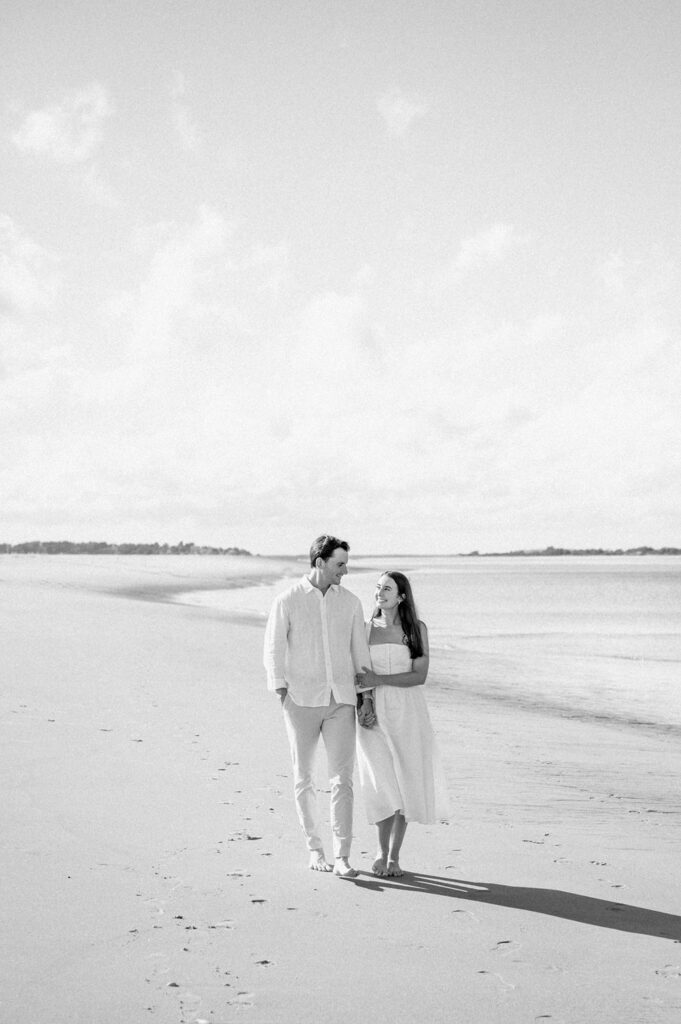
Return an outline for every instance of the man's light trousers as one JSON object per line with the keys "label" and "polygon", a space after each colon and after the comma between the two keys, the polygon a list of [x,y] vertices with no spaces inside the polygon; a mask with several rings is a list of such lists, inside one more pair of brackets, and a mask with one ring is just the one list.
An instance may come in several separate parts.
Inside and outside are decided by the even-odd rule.
{"label": "man's light trousers", "polygon": [[320,735],[325,743],[331,789],[330,812],[334,851],[334,857],[349,857],[352,835],[353,801],[353,773],[355,757],[355,705],[338,704],[332,696],[329,705],[320,707],[298,706],[287,693],[283,706],[283,711],[290,747],[294,773],[294,792],[298,816],[310,851],[323,849],[317,821],[316,792],[314,782],[314,763]]}

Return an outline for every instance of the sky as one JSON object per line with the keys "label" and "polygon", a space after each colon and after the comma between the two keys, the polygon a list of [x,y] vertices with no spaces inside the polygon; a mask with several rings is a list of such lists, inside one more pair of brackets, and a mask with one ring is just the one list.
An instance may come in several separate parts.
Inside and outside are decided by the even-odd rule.
{"label": "sky", "polygon": [[61,0],[8,0],[3,12],[0,129],[0,542],[66,539],[235,545],[262,554],[301,553],[323,531],[348,540],[354,553],[487,551],[545,547],[680,546],[681,468],[681,7],[676,0],[372,0]]}

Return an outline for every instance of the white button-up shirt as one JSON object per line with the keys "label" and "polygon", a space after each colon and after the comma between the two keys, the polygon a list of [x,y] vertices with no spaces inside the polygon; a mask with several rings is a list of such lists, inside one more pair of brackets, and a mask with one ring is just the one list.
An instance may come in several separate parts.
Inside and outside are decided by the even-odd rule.
{"label": "white button-up shirt", "polygon": [[288,688],[290,698],[298,705],[318,707],[328,705],[332,694],[338,703],[356,704],[355,674],[371,664],[361,604],[358,598],[338,585],[331,585],[324,595],[305,577],[276,598],[269,615],[265,634],[264,655],[268,689]]}

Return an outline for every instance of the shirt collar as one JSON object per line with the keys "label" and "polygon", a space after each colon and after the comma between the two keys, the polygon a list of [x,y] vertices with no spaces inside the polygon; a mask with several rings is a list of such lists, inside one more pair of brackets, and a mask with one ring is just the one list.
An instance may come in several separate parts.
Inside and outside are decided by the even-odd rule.
{"label": "shirt collar", "polygon": [[[320,596],[324,596],[319,589],[313,586],[309,579],[307,575],[303,575],[301,582],[303,588],[306,592],[317,591],[319,592]],[[329,589],[333,591],[339,591],[341,585],[335,584],[331,584]]]}

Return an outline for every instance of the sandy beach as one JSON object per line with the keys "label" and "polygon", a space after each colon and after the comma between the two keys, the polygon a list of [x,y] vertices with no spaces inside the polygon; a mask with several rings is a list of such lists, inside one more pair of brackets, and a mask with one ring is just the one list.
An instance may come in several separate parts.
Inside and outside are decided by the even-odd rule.
{"label": "sandy beach", "polygon": [[261,623],[171,601],[178,592],[278,578],[292,566],[266,559],[0,556],[0,604],[2,703],[2,937],[0,1019],[35,1024],[181,1024],[456,1021],[462,1024],[592,1024],[677,1024],[681,1010],[681,889],[679,871],[678,735],[534,713],[480,694],[428,692],[431,711],[445,759],[453,814],[449,824],[409,828],[403,854],[404,879],[376,879],[368,873],[375,841],[357,798],[352,862],[363,872],[355,882],[309,872],[292,800],[290,764],[278,702],[265,690]]}

